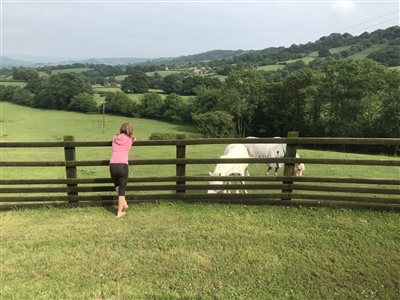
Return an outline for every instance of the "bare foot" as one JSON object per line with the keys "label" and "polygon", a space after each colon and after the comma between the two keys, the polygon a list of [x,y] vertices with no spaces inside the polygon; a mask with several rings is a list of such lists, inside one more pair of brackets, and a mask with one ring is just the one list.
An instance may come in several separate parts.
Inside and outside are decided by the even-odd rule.
{"label": "bare foot", "polygon": [[118,211],[117,216],[118,218],[124,216],[126,213],[126,211]]}

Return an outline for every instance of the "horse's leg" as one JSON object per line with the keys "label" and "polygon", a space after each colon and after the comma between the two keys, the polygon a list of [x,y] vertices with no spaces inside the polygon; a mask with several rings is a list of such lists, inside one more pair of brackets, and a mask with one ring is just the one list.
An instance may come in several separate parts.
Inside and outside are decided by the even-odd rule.
{"label": "horse's leg", "polygon": [[[224,193],[230,193],[230,189],[226,190],[224,190]],[[230,181],[227,181],[226,184],[230,184]]]}
{"label": "horse's leg", "polygon": [[[243,181],[241,181],[242,185],[245,185],[245,182]],[[245,189],[244,190],[244,191],[247,195],[248,191]]]}
{"label": "horse's leg", "polygon": [[267,164],[268,168],[266,174],[267,176],[272,168],[269,164]]}
{"label": "horse's leg", "polygon": [[276,166],[275,169],[274,175],[277,176],[278,174],[279,166]]}

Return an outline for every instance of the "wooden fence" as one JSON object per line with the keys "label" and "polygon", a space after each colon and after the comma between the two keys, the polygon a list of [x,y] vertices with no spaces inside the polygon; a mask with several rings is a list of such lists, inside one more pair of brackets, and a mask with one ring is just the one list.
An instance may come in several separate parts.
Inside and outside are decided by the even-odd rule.
{"label": "wooden fence", "polygon": [[[384,159],[386,160],[296,158],[297,146],[302,145],[371,145],[396,146],[400,144],[400,138],[299,138],[297,132],[290,132],[287,138],[233,139],[182,139],[163,141],[137,141],[134,147],[153,147],[176,146],[176,157],[171,159],[159,158],[130,160],[129,165],[176,165],[176,172],[170,176],[133,177],[129,179],[127,199],[131,202],[166,200],[180,200],[190,202],[206,202],[211,201],[220,202],[256,204],[297,205],[376,208],[400,211],[400,168],[399,177],[394,179],[382,178],[322,177],[312,177],[308,176],[298,177],[293,176],[294,163],[315,164],[385,166],[389,168],[396,168],[400,167],[400,159]],[[110,178],[77,178],[77,168],[89,166],[108,166],[109,160],[77,160],[75,150],[79,147],[110,147],[112,142],[78,142],[71,136],[65,136],[63,142],[0,142],[0,151],[5,148],[60,148],[64,150],[65,161],[9,161],[1,159],[0,166],[1,174],[6,174],[8,168],[33,167],[64,167],[66,171],[66,179],[5,179],[1,176],[0,181],[1,209],[10,209],[18,207],[32,207],[47,204],[55,205],[90,206],[115,204],[116,195]],[[186,176],[186,166],[197,164],[214,164],[223,162],[228,163],[285,163],[283,176],[250,176],[245,178],[246,184],[218,185],[218,189],[248,189],[248,194],[227,193],[207,194],[206,191],[216,187],[208,183],[216,178],[208,176]],[[186,158],[186,146],[214,144],[230,144],[233,143],[287,143],[286,157],[265,159],[255,158],[242,159],[198,158]],[[242,178],[236,176],[219,177],[220,180],[238,181]]]}

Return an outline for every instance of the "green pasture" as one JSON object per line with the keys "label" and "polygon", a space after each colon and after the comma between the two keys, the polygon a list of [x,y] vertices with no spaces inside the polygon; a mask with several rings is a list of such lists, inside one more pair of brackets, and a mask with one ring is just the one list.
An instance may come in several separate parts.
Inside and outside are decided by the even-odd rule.
{"label": "green pasture", "polygon": [[185,70],[161,70],[163,71],[146,72],[147,77],[148,76],[152,76],[156,73],[160,74],[163,78],[164,77],[168,75],[174,74],[178,74],[184,71],[187,71]]}
{"label": "green pasture", "polygon": [[276,71],[284,68],[286,66],[282,65],[264,65],[266,66],[261,66],[257,67],[258,70],[269,71]]}
{"label": "green pasture", "polygon": [[365,59],[368,55],[381,49],[386,47],[388,45],[384,44],[378,44],[370,47],[350,56],[349,57],[349,58],[358,59]]}
{"label": "green pasture", "polygon": [[[135,102],[140,103],[141,99],[146,93],[128,93],[130,94],[125,94],[129,97],[128,98]],[[94,91],[111,92],[116,92],[121,91],[121,89],[116,87],[109,87],[111,88],[105,87],[96,87],[95,86]],[[159,94],[164,100],[167,96],[167,94],[163,93],[162,90],[154,89],[149,89],[148,93],[155,93]],[[104,97],[103,96],[99,94],[95,94],[94,97],[95,100],[98,105],[103,103],[104,99]],[[183,100],[188,101],[193,96],[184,96],[180,95],[180,96]]]}
{"label": "green pasture", "polygon": [[26,82],[16,81],[0,81],[0,85],[9,86],[14,86],[21,87],[21,88],[25,87],[27,83]]}
{"label": "green pasture", "polygon": [[228,76],[223,75],[211,74],[210,73],[209,77],[214,78],[216,78],[222,81],[225,81]]}
{"label": "green pasture", "polygon": [[112,87],[98,86],[94,86],[92,87],[95,92],[117,92],[122,90],[118,87]]}
{"label": "green pasture", "polygon": [[77,74],[90,70],[90,68],[69,68],[67,69],[60,69],[52,70],[52,74],[55,75],[55,74],[68,73],[77,73]]}
{"label": "green pasture", "polygon": [[[153,132],[163,132],[179,134],[185,134],[189,137],[201,137],[193,126],[177,125],[154,120],[130,118],[110,115],[105,115],[103,133],[103,118],[101,114],[90,115],[82,113],[35,109],[2,102],[0,106],[2,112],[1,121],[1,141],[61,141],[64,135],[73,135],[77,141],[108,141],[116,133],[123,122],[129,121],[134,125],[136,137],[140,140],[146,140]],[[310,165],[306,166],[305,176],[367,177],[380,178],[399,178],[400,168],[375,166]],[[63,160],[63,149],[41,148],[30,148],[27,153],[27,149],[2,149],[2,159],[7,161],[42,160]],[[24,172],[17,168],[10,168],[3,174],[4,178],[65,178],[65,170],[61,167],[49,167],[45,168],[26,168]],[[175,146],[141,147],[133,147],[129,159],[175,158]],[[384,156],[299,149],[300,156],[306,158],[347,158],[370,159],[394,159]],[[156,165],[154,166],[132,166],[129,176],[173,176],[175,172],[175,165]],[[216,158],[223,154],[226,145],[197,145],[195,146],[187,146],[187,158]],[[77,160],[109,160],[110,150],[107,146],[102,148],[77,148]],[[82,178],[103,177],[109,176],[107,167],[80,167],[77,175]],[[215,168],[214,164],[206,165],[187,165],[187,175],[206,175]],[[266,166],[262,164],[252,164],[249,169],[251,175],[265,175]]]}
{"label": "green pasture", "polygon": [[[330,48],[329,50],[331,54],[333,54],[338,53],[351,48],[354,45],[346,45],[348,46],[343,46],[334,48]],[[317,55],[318,57],[318,54]]]}
{"label": "green pasture", "polygon": [[116,81],[120,82],[124,80],[128,75],[117,75],[119,76],[115,76]]}
{"label": "green pasture", "polygon": [[[368,298],[395,299],[399,297],[400,234],[398,228],[400,217],[397,213],[360,210],[209,204],[192,204],[172,201],[152,203],[131,204],[125,217],[117,220],[114,207],[94,208],[57,208],[23,209],[1,212],[0,299],[6,299],[364,299]],[[199,138],[196,128],[151,120],[106,115],[104,133],[102,127],[102,116],[62,111],[34,109],[0,102],[1,141],[61,141],[64,135],[73,135],[77,141],[109,141],[124,121],[133,123],[137,140],[146,140],[152,132],[173,132]],[[305,176],[326,176],[398,178],[400,169],[374,166],[360,167],[306,165]],[[1,161],[64,160],[63,148],[13,149],[3,148],[1,152]],[[1,168],[1,179],[65,178],[65,169],[61,167],[26,168]],[[175,146],[145,147],[134,146],[129,158],[175,158]],[[130,166],[130,176],[166,176],[175,174],[175,166]],[[206,145],[202,146],[187,146],[187,156],[193,158],[214,158],[222,155],[225,145]],[[360,158],[389,158],[382,156],[299,149],[301,157]],[[110,147],[77,149],[77,160],[108,160],[110,155]],[[108,167],[78,167],[78,178],[108,177]],[[188,166],[188,175],[205,175],[214,168],[214,164]],[[265,165],[251,165],[250,170],[251,175],[264,174]]]}
{"label": "green pasture", "polygon": [[[64,73],[75,73],[77,74],[90,70],[90,68],[69,68],[65,69],[59,69],[51,70],[51,75],[59,74]],[[39,76],[42,77],[49,77],[50,75],[44,71],[39,71]]]}
{"label": "green pasture", "polygon": [[[156,73],[160,74],[163,78],[164,77],[168,75],[181,73],[182,71],[186,71],[184,70],[159,70],[161,71],[146,72],[147,77],[148,76],[152,76]],[[122,82],[128,75],[126,73],[125,75],[121,75],[115,76],[115,78],[118,82]]]}

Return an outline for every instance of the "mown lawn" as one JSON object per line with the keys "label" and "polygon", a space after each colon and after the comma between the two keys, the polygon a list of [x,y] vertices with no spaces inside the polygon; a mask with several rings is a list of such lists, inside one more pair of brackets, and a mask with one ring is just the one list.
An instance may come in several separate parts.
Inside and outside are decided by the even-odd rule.
{"label": "mown lawn", "polygon": [[399,214],[387,212],[259,206],[204,204],[165,203],[131,205],[126,216],[121,219],[116,219],[112,208],[46,209],[9,211],[1,213],[1,281],[0,298],[5,299],[283,299],[363,299],[368,298],[399,299],[400,252]]}

